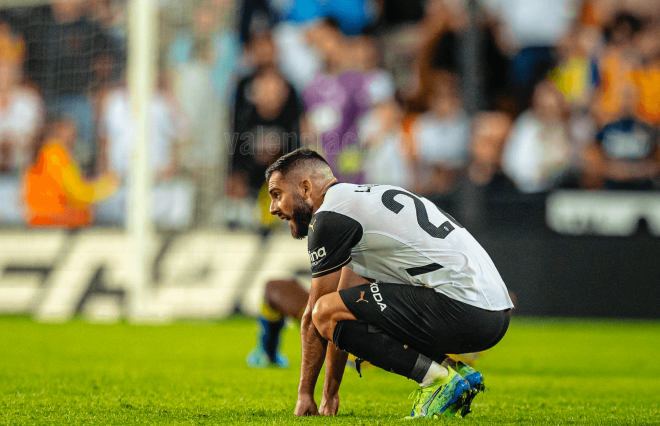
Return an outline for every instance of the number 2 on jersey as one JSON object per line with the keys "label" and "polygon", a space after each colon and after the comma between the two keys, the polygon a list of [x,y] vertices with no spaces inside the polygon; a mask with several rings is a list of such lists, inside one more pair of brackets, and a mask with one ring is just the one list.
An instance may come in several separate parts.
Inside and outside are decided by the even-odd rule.
{"label": "number 2 on jersey", "polygon": [[[396,195],[404,195],[414,200],[417,221],[419,225],[426,233],[435,238],[445,239],[455,228],[450,221],[446,221],[437,227],[430,222],[428,217],[428,213],[424,204],[419,198],[407,192],[399,190],[388,190],[383,193],[381,200],[384,206],[397,215],[405,206],[394,199]],[[457,227],[461,228],[463,227],[448,214],[438,208],[438,210],[453,222]]]}

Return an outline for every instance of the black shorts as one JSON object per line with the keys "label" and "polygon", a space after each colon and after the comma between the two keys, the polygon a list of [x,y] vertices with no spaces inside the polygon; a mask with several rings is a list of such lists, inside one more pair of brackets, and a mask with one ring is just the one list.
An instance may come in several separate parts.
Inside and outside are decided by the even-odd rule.
{"label": "black shorts", "polygon": [[407,345],[433,360],[440,362],[449,354],[457,354],[484,351],[494,346],[502,339],[508,328],[510,317],[510,310],[498,311],[490,311],[472,306],[452,299],[430,288],[405,284],[380,283],[362,285],[338,291],[342,301],[359,322],[365,323]]}

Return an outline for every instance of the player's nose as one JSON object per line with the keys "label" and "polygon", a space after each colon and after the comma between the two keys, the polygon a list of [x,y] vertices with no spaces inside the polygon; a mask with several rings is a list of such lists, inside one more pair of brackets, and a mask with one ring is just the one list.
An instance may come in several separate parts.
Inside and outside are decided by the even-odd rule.
{"label": "player's nose", "polygon": [[276,215],[278,211],[277,204],[275,200],[271,200],[270,206],[269,210],[271,215]]}

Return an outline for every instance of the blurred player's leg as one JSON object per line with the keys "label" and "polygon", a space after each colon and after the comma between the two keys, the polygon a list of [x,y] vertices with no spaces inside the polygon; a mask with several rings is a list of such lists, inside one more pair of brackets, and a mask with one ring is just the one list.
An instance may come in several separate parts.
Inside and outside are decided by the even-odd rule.
{"label": "blurred player's leg", "polygon": [[267,283],[263,302],[258,320],[258,334],[257,345],[250,353],[247,358],[247,364],[252,367],[262,368],[271,365],[285,368],[289,365],[287,357],[279,350],[281,333],[287,317],[299,322],[306,305],[309,293],[294,280],[275,280]]}
{"label": "blurred player's leg", "polygon": [[[295,280],[274,280],[268,282],[265,289],[264,298],[258,318],[258,326],[257,345],[247,356],[247,366],[258,368],[264,368],[271,365],[283,368],[288,367],[288,360],[285,354],[280,351],[280,339],[286,318],[290,318],[300,323],[310,293]],[[355,355],[349,355],[348,366],[357,370],[371,368],[370,363],[360,360],[361,364],[357,364]]]}
{"label": "blurred player's leg", "polygon": [[287,280],[281,280],[269,281],[266,285],[265,293],[264,295],[266,304],[286,317],[299,321],[306,306],[309,296],[309,291],[304,288],[295,280],[291,279]]}

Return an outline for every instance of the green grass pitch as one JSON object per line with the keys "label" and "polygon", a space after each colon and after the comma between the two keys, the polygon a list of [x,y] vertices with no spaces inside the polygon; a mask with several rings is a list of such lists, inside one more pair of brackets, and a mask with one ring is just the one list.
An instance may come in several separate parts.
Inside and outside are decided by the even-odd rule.
{"label": "green grass pitch", "polygon": [[[335,418],[295,418],[292,414],[295,402],[300,356],[299,332],[296,328],[286,330],[284,349],[293,363],[289,370],[251,370],[244,365],[245,356],[254,344],[256,326],[254,320],[238,317],[219,323],[180,323],[162,326],[138,326],[126,324],[96,325],[76,321],[64,324],[41,324],[22,317],[0,317],[0,425],[174,424],[222,425],[226,424],[411,425],[402,418],[410,412],[411,402],[406,397],[417,385],[413,382],[377,369],[364,370],[361,380],[355,371],[347,370],[342,388],[340,414]],[[485,375],[488,391],[474,400],[473,413],[464,419],[449,419],[434,421],[443,424],[489,425],[510,424],[555,425],[559,424],[628,425],[660,424],[660,322],[600,320],[555,320],[514,318],[511,328],[502,342],[479,360],[478,367]],[[412,424],[429,424],[428,420],[414,420]]]}

